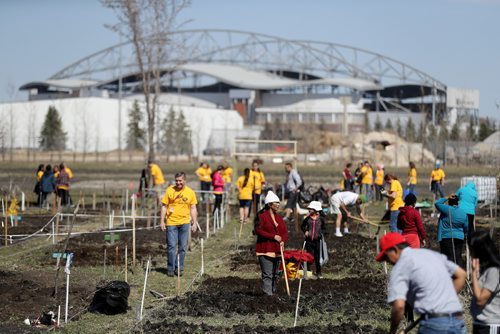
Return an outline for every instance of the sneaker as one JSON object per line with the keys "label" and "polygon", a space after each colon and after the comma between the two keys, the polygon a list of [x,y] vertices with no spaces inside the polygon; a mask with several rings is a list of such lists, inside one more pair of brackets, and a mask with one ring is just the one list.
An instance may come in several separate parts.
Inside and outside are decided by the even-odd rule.
{"label": "sneaker", "polygon": [[336,232],[335,235],[337,237],[343,237],[343,234],[340,232]]}
{"label": "sneaker", "polygon": [[349,234],[350,233],[349,230],[344,230],[343,234],[344,233],[345,234]]}
{"label": "sneaker", "polygon": [[167,271],[167,276],[170,277],[174,277],[174,272],[170,271]]}

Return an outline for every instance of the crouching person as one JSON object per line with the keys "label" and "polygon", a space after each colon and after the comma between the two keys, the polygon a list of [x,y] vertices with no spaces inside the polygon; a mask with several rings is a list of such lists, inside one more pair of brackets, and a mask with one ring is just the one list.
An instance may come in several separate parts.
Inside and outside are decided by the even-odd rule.
{"label": "crouching person", "polygon": [[385,260],[395,266],[390,275],[388,286],[388,302],[392,307],[390,333],[397,333],[398,327],[404,316],[405,302],[409,303],[420,316],[420,325],[418,333],[466,333],[462,307],[459,301],[457,294],[465,284],[466,274],[464,270],[441,254],[427,249],[416,249],[408,247],[405,237],[398,233],[392,232],[384,236],[380,241],[380,252],[375,259],[380,262]]}
{"label": "crouching person", "polygon": [[322,208],[320,201],[313,201],[308,205],[309,214],[303,221],[301,228],[304,233],[305,239],[305,245],[306,251],[314,256],[315,268],[315,273],[317,278],[322,278],[321,269],[320,256],[321,258],[321,240],[325,231],[325,219],[321,216]]}
{"label": "crouching person", "polygon": [[288,238],[288,231],[282,217],[277,213],[280,206],[280,199],[270,190],[265,197],[265,208],[259,212],[258,216],[255,223],[255,232],[257,236],[256,249],[256,254],[259,260],[262,274],[262,281],[261,285],[265,294],[272,295],[276,290],[277,277],[280,261],[280,247],[283,247]]}

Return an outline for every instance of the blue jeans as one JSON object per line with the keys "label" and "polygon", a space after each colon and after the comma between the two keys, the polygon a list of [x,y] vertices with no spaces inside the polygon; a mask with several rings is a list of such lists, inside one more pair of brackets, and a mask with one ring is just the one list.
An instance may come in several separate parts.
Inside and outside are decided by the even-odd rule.
{"label": "blue jeans", "polygon": [[190,223],[176,226],[167,226],[166,232],[167,246],[167,272],[172,272],[177,271],[177,250],[179,255],[180,269],[182,272],[184,269],[184,259],[186,251],[189,233]]}
{"label": "blue jeans", "polygon": [[370,184],[363,184],[363,188],[365,189],[366,201],[370,201],[373,200],[373,192]]}
{"label": "blue jeans", "polygon": [[426,319],[422,319],[418,330],[418,334],[444,333],[451,334],[463,334],[467,333],[467,331],[463,319],[459,319],[449,316],[451,317],[443,317]]}
{"label": "blue jeans", "polygon": [[396,232],[401,233],[402,231],[397,228],[397,221],[399,213],[399,210],[396,210],[392,211],[391,209],[390,214],[390,220],[389,227],[391,232]]}
{"label": "blue jeans", "polygon": [[415,184],[410,184],[408,187],[409,193],[415,194],[414,193]]}

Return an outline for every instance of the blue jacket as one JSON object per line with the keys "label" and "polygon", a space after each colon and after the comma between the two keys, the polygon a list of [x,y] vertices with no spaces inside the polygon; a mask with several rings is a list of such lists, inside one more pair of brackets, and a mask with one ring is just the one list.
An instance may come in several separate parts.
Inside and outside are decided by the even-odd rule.
{"label": "blue jacket", "polygon": [[41,184],[42,192],[45,193],[50,193],[54,192],[56,184],[56,180],[53,173],[51,172],[44,172],[44,173],[41,180]]}
{"label": "blue jacket", "polygon": [[477,193],[476,188],[474,182],[470,181],[463,187],[458,190],[456,194],[459,199],[459,207],[464,210],[466,214],[475,215],[475,208],[477,204]]}
{"label": "blue jacket", "polygon": [[[452,206],[445,204],[446,198],[441,198],[435,201],[435,207],[440,213],[437,236],[439,242],[443,239],[448,239],[452,238],[457,239],[464,240],[468,230],[468,221],[466,213],[462,209],[457,206]],[[451,216],[451,224],[452,228],[450,228],[450,214]]]}

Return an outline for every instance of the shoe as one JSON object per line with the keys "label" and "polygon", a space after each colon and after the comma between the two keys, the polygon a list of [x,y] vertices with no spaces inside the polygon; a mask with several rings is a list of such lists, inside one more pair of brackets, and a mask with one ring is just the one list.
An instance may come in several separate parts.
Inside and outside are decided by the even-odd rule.
{"label": "shoe", "polygon": [[170,271],[167,271],[167,276],[170,277],[174,277],[174,272]]}
{"label": "shoe", "polygon": [[345,231],[342,233],[346,234],[350,234],[351,233],[347,230],[343,230]]}
{"label": "shoe", "polygon": [[343,234],[340,232],[336,232],[335,235],[337,237],[343,237]]}
{"label": "shoe", "polygon": [[323,277],[321,273],[316,273],[315,275],[317,279],[322,279]]}
{"label": "shoe", "polygon": [[[181,278],[183,276],[183,272],[181,269],[180,274]],[[176,271],[174,271],[174,275],[177,276],[178,276],[178,272]]]}

